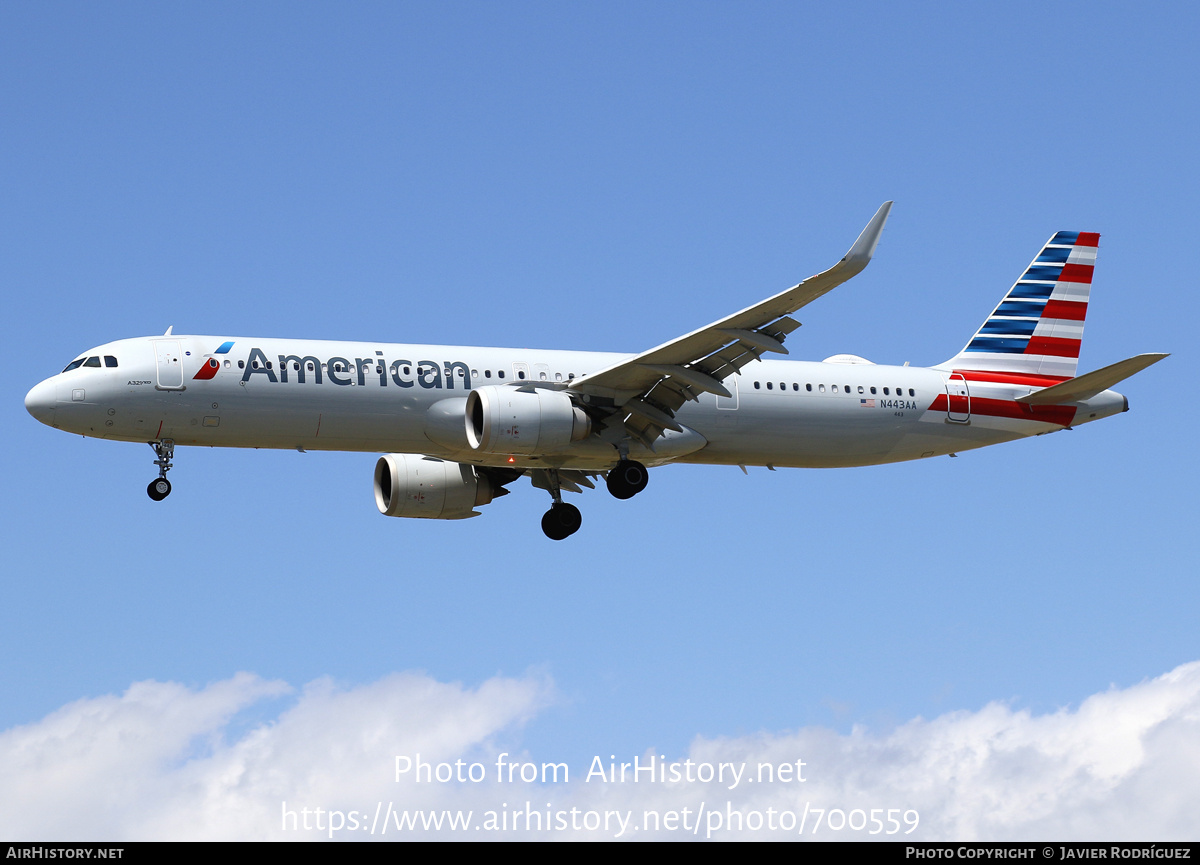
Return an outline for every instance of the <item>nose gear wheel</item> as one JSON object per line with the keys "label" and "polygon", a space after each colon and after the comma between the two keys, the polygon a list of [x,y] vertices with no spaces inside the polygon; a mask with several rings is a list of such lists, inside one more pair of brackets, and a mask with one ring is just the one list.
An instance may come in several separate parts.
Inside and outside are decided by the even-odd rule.
{"label": "nose gear wheel", "polygon": [[149,443],[155,451],[157,459],[153,463],[159,467],[159,477],[151,482],[147,488],[147,494],[153,501],[162,501],[170,494],[172,487],[165,474],[173,467],[172,458],[173,460],[174,441],[170,439],[164,439]]}

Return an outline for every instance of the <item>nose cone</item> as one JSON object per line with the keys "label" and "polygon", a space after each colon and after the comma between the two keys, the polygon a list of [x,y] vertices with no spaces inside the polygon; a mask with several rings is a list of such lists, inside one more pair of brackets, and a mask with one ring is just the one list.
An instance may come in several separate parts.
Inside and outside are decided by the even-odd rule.
{"label": "nose cone", "polygon": [[48,379],[34,386],[28,393],[25,399],[25,406],[27,410],[34,418],[47,425],[53,425],[56,403],[56,387],[54,381]]}

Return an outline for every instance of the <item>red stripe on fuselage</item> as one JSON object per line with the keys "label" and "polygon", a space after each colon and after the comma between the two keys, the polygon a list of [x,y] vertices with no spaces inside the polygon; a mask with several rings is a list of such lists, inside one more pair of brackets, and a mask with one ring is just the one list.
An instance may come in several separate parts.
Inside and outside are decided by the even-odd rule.
{"label": "red stripe on fuselage", "polygon": [[1069,377],[989,371],[963,370],[956,369],[952,372],[963,376],[966,380],[971,381],[1025,385],[1036,387],[1047,387],[1071,379]]}
{"label": "red stripe on fuselage", "polygon": [[[1041,405],[1030,405],[1012,400],[1003,400],[970,396],[970,414],[994,417],[1003,417],[1055,424],[1065,427],[1070,425],[1076,413],[1076,408],[1071,406]],[[928,410],[946,412],[948,408],[948,400],[945,394],[938,394]]]}

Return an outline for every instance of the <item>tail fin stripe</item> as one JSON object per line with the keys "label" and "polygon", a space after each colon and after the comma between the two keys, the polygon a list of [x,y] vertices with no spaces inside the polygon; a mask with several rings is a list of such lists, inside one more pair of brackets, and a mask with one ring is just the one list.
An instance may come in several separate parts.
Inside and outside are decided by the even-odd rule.
{"label": "tail fin stripe", "polygon": [[1077,264],[1069,263],[1063,266],[1058,281],[1091,284],[1094,270],[1094,265]]}
{"label": "tail fin stripe", "polygon": [[1039,318],[1043,315],[1043,311],[1048,305],[1046,300],[1004,300],[992,316],[1013,316]]}
{"label": "tail fin stripe", "polygon": [[1051,300],[1069,300],[1086,303],[1090,297],[1090,285],[1082,283],[1060,283],[1055,286],[1053,291],[1048,298]]}
{"label": "tail fin stripe", "polygon": [[1088,303],[1071,300],[1057,299],[1052,297],[1046,304],[1042,315],[1043,319],[1055,319],[1084,322],[1087,310]]}
{"label": "tail fin stripe", "polygon": [[994,317],[987,321],[979,331],[979,335],[1029,336],[1033,335],[1041,320],[1037,319],[998,319]]}
{"label": "tail fin stripe", "polygon": [[1025,354],[1070,358],[1078,358],[1081,339],[1063,339],[1052,337],[1035,337],[1030,338]]}
{"label": "tail fin stripe", "polygon": [[1083,322],[1077,322],[1058,320],[1049,320],[1043,319],[1038,325],[1032,336],[1037,337],[1052,337],[1078,340],[1082,338],[1084,326]]}
{"label": "tail fin stripe", "polygon": [[1096,232],[1056,232],[961,352],[941,367],[953,369],[963,366],[1002,373],[1071,376],[1075,374],[1100,237]]}
{"label": "tail fin stripe", "polygon": [[964,351],[968,352],[1005,353],[1024,354],[1029,338],[1008,338],[986,337],[976,336]]}
{"label": "tail fin stripe", "polygon": [[1048,299],[1054,290],[1055,285],[1050,283],[1042,284],[1038,284],[1022,282],[1018,282],[1009,293],[1007,298],[1018,299]]}
{"label": "tail fin stripe", "polygon": [[1035,259],[1035,263],[1050,263],[1065,264],[1069,259],[1075,247],[1063,246],[1054,247],[1048,246],[1043,249],[1041,254]]}
{"label": "tail fin stripe", "polygon": [[1025,281],[1029,280],[1038,281],[1046,281],[1055,282],[1059,280],[1060,276],[1066,265],[1035,265],[1029,267],[1022,277],[1020,281]]}

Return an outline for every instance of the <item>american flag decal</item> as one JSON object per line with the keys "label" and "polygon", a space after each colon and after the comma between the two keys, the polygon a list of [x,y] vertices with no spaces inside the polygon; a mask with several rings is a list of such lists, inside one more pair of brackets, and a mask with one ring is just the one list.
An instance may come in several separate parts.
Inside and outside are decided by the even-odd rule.
{"label": "american flag decal", "polygon": [[866,408],[871,408],[875,407],[875,399],[860,399],[860,406]]}

